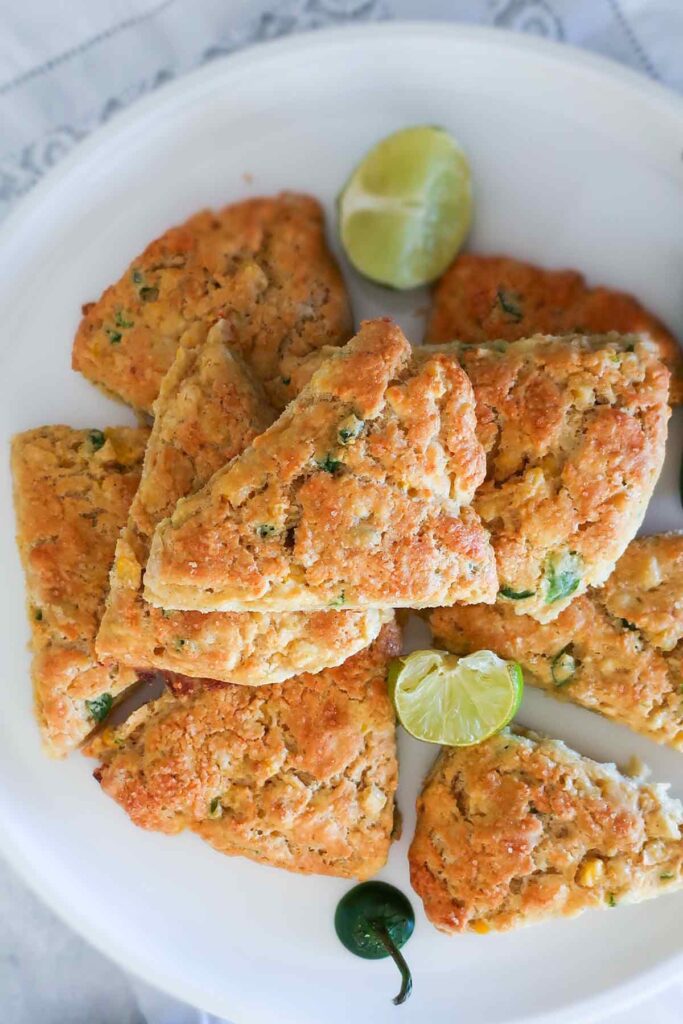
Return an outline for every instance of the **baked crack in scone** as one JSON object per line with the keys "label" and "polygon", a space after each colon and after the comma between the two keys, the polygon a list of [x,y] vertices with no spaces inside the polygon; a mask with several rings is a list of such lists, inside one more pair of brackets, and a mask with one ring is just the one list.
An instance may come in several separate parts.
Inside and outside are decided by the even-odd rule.
{"label": "baked crack in scone", "polygon": [[355,339],[325,362],[277,421],[195,495],[179,503],[172,516],[157,527],[145,577],[145,598],[165,608],[245,610],[413,607],[494,600],[496,588],[495,565],[487,534],[469,504],[486,468],[483,450],[475,435],[474,401],[469,380],[453,358],[439,355],[415,365],[409,344],[396,324],[384,319],[366,322]]}
{"label": "baked crack in scone", "polygon": [[118,282],[106,290],[97,302],[86,305],[73,347],[73,367],[95,383],[140,410],[150,411],[164,376],[173,361],[180,337],[193,322],[224,317],[231,328],[231,343],[263,383],[271,402],[280,409],[295,395],[291,379],[302,363],[321,346],[345,344],[352,332],[350,312],[341,274],[325,242],[323,213],[317,201],[309,196],[284,193],[277,196],[249,199],[216,211],[204,210],[156,239],[136,258]]}
{"label": "baked crack in scone", "polygon": [[605,585],[578,598],[552,622],[544,625],[527,616],[517,616],[509,605],[446,608],[433,611],[428,618],[437,643],[460,656],[484,648],[521,664],[527,683],[540,687],[556,697],[593,710],[656,741],[683,751],[683,534],[663,534],[633,540]]}
{"label": "baked crack in scone", "polygon": [[681,888],[683,877],[683,806],[667,794],[668,785],[639,782],[622,775],[613,764],[601,764],[575,753],[560,741],[525,732],[516,734],[506,730],[481,744],[468,748],[443,749],[417,801],[417,824],[409,855],[411,881],[432,924],[446,932],[506,930],[558,916],[574,916],[589,908],[609,908],[637,902]]}
{"label": "baked crack in scone", "polygon": [[180,698],[169,694],[137,711],[122,727],[105,730],[91,741],[87,751],[103,760],[96,774],[105,792],[118,802],[138,826],[171,834],[190,828],[222,853],[242,856],[293,871],[367,879],[384,865],[391,841],[397,773],[394,712],[385,684],[388,661],[400,651],[399,629],[390,622],[371,646],[336,668],[293,678],[282,684],[257,688],[234,686],[192,690]]}
{"label": "baked crack in scone", "polygon": [[527,613],[542,622],[550,621],[588,587],[602,584],[640,526],[663,463],[669,410],[667,402],[669,374],[652,345],[633,336],[608,335],[600,337],[568,336],[564,338],[535,337],[510,344],[502,341],[476,345],[425,346],[415,352],[425,359],[433,351],[451,351],[468,374],[476,395],[478,435],[487,453],[487,478],[475,496],[474,507],[490,532],[497,563],[501,598],[519,614]]}
{"label": "baked crack in scone", "polygon": [[509,258],[466,253],[459,255],[437,284],[426,339],[431,342],[461,341],[475,343],[499,339],[514,341],[538,334],[559,335],[619,333],[645,335],[655,343],[662,359],[671,371],[671,404],[683,402],[683,359],[678,341],[657,318],[650,313],[631,295],[602,287],[589,288],[581,274],[571,270],[548,270]]}
{"label": "baked crack in scone", "polygon": [[108,576],[117,539],[138,484],[148,430],[120,427],[101,430],[77,430],[64,426],[46,426],[15,436],[12,447],[12,467],[17,525],[17,541],[26,579],[33,659],[32,670],[36,714],[47,754],[63,756],[76,747],[107,714],[114,697],[138,678],[135,672],[112,661],[102,662],[95,655],[95,637],[104,607]]}
{"label": "baked crack in scone", "polygon": [[139,489],[132,503],[128,522],[117,544],[106,609],[97,639],[97,654],[140,669],[157,668],[210,679],[253,685],[279,681],[302,672],[314,672],[339,663],[374,640],[387,616],[379,611],[325,611],[314,613],[211,613],[170,611],[149,605],[143,598],[143,577],[155,525],[173,510],[178,499],[194,492],[270,424],[274,417],[260,387],[242,361],[230,351],[230,325],[221,320],[211,328],[197,323],[185,332],[155,404],[155,419],[146,453]]}

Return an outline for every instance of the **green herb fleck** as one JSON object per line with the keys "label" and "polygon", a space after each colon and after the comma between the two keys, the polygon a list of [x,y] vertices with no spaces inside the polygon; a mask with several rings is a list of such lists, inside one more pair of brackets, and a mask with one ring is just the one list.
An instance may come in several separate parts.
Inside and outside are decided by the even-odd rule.
{"label": "green herb fleck", "polygon": [[322,460],[315,460],[320,469],[333,475],[337,473],[342,468],[343,464],[341,461],[333,458],[328,452]]}
{"label": "green herb fleck", "polygon": [[159,295],[159,288],[152,286],[145,286],[139,289],[139,295],[143,302],[152,302],[157,300]]}
{"label": "green herb fleck", "polygon": [[137,269],[133,269],[131,275],[133,283],[137,285],[142,284],[144,279],[142,272]]}
{"label": "green herb fleck", "polygon": [[35,621],[39,622],[43,620],[43,614],[42,609],[35,607],[33,615]]}
{"label": "green herb fleck", "polygon": [[364,425],[364,421],[353,414],[341,423],[338,432],[338,436],[339,440],[342,445],[348,445],[357,439],[363,431]]}
{"label": "green herb fleck", "polygon": [[104,446],[106,439],[104,433],[99,430],[91,430],[88,435],[88,440],[93,451],[98,451]]}
{"label": "green herb fleck", "polygon": [[329,607],[333,608],[337,608],[343,606],[345,602],[345,592],[342,590],[338,597],[329,602]]}
{"label": "green herb fleck", "polygon": [[626,619],[621,617],[620,622],[623,628],[632,631],[637,631],[638,627]]}
{"label": "green herb fleck", "polygon": [[519,600],[533,597],[535,592],[531,590],[516,591],[509,587],[502,587],[499,592],[499,596],[512,600]]}
{"label": "green herb fleck", "polygon": [[220,797],[216,796],[211,801],[209,807],[209,816],[213,818],[221,816],[219,815],[219,808],[222,813],[222,809],[220,801]]}
{"label": "green herb fleck", "polygon": [[98,722],[102,722],[107,716],[111,710],[113,702],[113,697],[109,693],[105,693],[100,696],[86,701],[85,702],[89,715]]}
{"label": "green herb fleck", "polygon": [[287,386],[291,384],[291,377],[283,377],[281,378],[283,386]]}
{"label": "green herb fleck", "polygon": [[112,344],[117,344],[121,342],[122,338],[121,332],[115,329],[110,327],[106,327],[105,332],[109,339]]}
{"label": "green herb fleck", "polygon": [[502,289],[498,289],[497,294],[497,299],[500,306],[504,313],[510,317],[516,322],[521,321],[523,314],[519,303],[519,297]]}
{"label": "green herb fleck", "polygon": [[558,653],[553,659],[551,665],[551,670],[554,683],[558,687],[564,686],[570,682],[577,668],[577,664],[576,660],[571,653],[571,643]]}
{"label": "green herb fleck", "polygon": [[160,609],[162,617],[166,619],[170,619],[173,615],[173,611],[171,610],[164,609]]}
{"label": "green herb fleck", "polygon": [[179,651],[183,650],[187,641],[183,638],[175,638],[175,649]]}
{"label": "green herb fleck", "polygon": [[674,873],[668,872],[662,872],[659,877],[661,881],[667,881],[671,880],[675,877]]}
{"label": "green herb fleck", "polygon": [[614,893],[607,893],[606,901],[609,907],[613,908],[617,906],[617,901]]}
{"label": "green herb fleck", "polygon": [[547,604],[551,604],[570,596],[578,589],[581,581],[581,558],[574,552],[556,553],[550,556],[547,563],[545,576],[546,582],[546,589],[545,600]]}
{"label": "green herb fleck", "polygon": [[255,529],[258,536],[262,538],[266,538],[272,536],[276,531],[275,526],[271,524],[261,524]]}
{"label": "green herb fleck", "polygon": [[115,325],[123,329],[130,328],[134,326],[134,321],[126,319],[124,312],[118,309],[115,314]]}

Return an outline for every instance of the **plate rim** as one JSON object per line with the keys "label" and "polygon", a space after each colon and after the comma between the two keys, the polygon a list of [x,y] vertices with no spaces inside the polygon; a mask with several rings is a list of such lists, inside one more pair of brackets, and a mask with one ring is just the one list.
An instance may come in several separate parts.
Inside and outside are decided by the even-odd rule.
{"label": "plate rim", "polygon": [[[118,136],[157,109],[170,103],[213,79],[240,74],[243,68],[257,62],[336,45],[345,38],[349,44],[362,45],[368,38],[411,37],[450,36],[456,44],[490,44],[494,47],[540,56],[569,69],[583,69],[640,94],[683,121],[683,96],[618,61],[568,44],[505,29],[448,21],[419,19],[374,22],[308,30],[249,45],[234,53],[227,54],[177,77],[128,106],[92,132],[18,200],[0,226],[0,265],[7,277],[12,277],[12,238],[26,226],[55,191],[64,185],[81,164],[97,156],[98,150],[106,150]],[[216,1014],[226,1013],[224,1007],[206,1004],[195,983],[186,978],[180,979],[164,971],[156,962],[142,966],[127,959],[125,943],[100,926],[96,915],[70,906],[57,885],[52,888],[50,876],[32,870],[36,866],[22,854],[22,843],[10,820],[5,820],[0,835],[0,854],[32,892],[71,929],[125,971],[181,1000]],[[577,1001],[561,1010],[507,1018],[510,1024],[575,1024],[580,1021],[595,1021],[604,1014],[635,1006],[664,988],[683,972],[683,942],[680,950],[623,983]],[[254,1024],[241,1013],[252,1015],[238,991],[232,998],[237,1005],[229,1012],[234,1023],[238,1024]],[[0,799],[4,787],[0,774]]]}

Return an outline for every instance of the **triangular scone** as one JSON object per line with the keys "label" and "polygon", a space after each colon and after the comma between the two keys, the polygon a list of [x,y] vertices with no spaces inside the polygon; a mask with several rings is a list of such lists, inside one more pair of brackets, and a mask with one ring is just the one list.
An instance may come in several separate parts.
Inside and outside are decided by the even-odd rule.
{"label": "triangular scone", "polygon": [[294,383],[300,364],[323,345],[343,345],[352,334],[352,322],[343,280],[326,242],[324,219],[320,204],[310,196],[285,193],[276,196],[254,198],[215,210],[203,210],[151,242],[114,285],[106,289],[98,301],[87,304],[73,346],[73,366],[95,383],[139,409],[150,411],[164,376],[172,364],[180,337],[193,322],[224,318],[230,325],[232,343],[265,387],[271,402],[281,409],[295,395]]}
{"label": "triangular scone", "polygon": [[601,286],[589,287],[581,274],[572,270],[550,270],[506,257],[461,253],[437,283],[434,293],[434,302],[426,333],[426,341],[445,342],[457,339],[463,342],[476,343],[499,339],[515,341],[535,335],[598,334],[614,331],[624,334],[636,333],[649,338],[655,343],[660,356],[671,371],[671,402],[678,405],[683,399],[683,356],[679,343],[663,323],[647,310],[631,295]]}
{"label": "triangular scone", "polygon": [[121,805],[137,826],[174,835],[189,828],[226,855],[240,855],[291,871],[368,878],[384,865],[391,841],[397,773],[394,710],[386,688],[387,666],[400,649],[400,632],[392,622],[386,625],[373,644],[338,667],[313,675],[298,676],[282,684],[257,688],[231,686],[209,689],[200,686],[179,697],[169,694],[137,711],[121,728],[105,730],[91,742],[87,751],[104,762],[95,773],[105,791]]}
{"label": "triangular scone", "polygon": [[104,607],[108,576],[117,539],[138,484],[148,429],[120,427],[101,430],[76,430],[66,426],[46,426],[15,436],[12,447],[12,467],[17,525],[17,540],[25,573],[33,657],[32,673],[36,714],[47,754],[63,756],[75,748],[108,713],[117,694],[137,680],[137,673],[113,660],[104,661],[95,655],[95,636]]}
{"label": "triangular scone", "polygon": [[428,620],[438,644],[459,655],[487,648],[504,658],[516,660],[522,667],[526,681],[556,697],[593,710],[656,741],[683,751],[683,533],[638,538],[629,545],[606,584],[579,597],[552,622],[541,624],[529,616],[517,616],[508,601],[490,605],[435,609]]}
{"label": "triangular scone", "polygon": [[145,596],[153,603],[170,608],[219,609],[293,609],[414,607],[493,600],[496,589],[495,567],[488,536],[469,504],[485,470],[484,452],[476,437],[473,394],[468,379],[453,358],[438,355],[416,365],[402,331],[388,319],[365,322],[356,338],[326,362],[273,426],[193,497],[179,503],[172,516],[157,527],[145,579]]}
{"label": "triangular scone", "polygon": [[142,597],[142,580],[155,525],[173,510],[178,499],[194,492],[271,423],[274,416],[259,386],[242,361],[230,351],[230,325],[220,320],[213,328],[197,324],[185,332],[173,365],[163,381],[155,407],[155,420],[146,453],[140,485],[117,547],[106,610],[97,639],[98,654],[140,669],[156,668],[222,681],[253,685],[279,681],[301,672],[314,672],[340,663],[373,640],[387,615],[378,611],[326,611],[314,613],[212,613],[168,611],[148,604]]}
{"label": "triangular scone", "polygon": [[446,932],[506,930],[558,916],[573,916],[589,908],[610,908],[636,902],[679,889],[683,883],[683,806],[667,794],[668,785],[643,783],[622,775],[613,764],[599,764],[572,751],[563,742],[530,733],[503,732],[475,747],[443,749],[417,801],[417,827],[409,852],[411,881],[432,924]]}
{"label": "triangular scone", "polygon": [[450,351],[460,362],[472,382],[477,402],[477,433],[487,453],[487,478],[476,494],[474,507],[491,533],[497,563],[501,600],[542,622],[550,621],[590,586],[601,586],[640,526],[663,463],[669,414],[668,397],[669,375],[652,344],[636,337],[611,334],[603,336],[536,337],[511,343],[495,342],[479,345],[425,346],[416,350],[425,359],[433,351]]}

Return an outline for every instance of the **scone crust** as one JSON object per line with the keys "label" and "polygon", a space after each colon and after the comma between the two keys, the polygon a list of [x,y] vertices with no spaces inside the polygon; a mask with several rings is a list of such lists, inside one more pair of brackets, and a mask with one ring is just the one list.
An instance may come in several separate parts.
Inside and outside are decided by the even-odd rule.
{"label": "scone crust", "polygon": [[385,683],[388,662],[400,649],[400,634],[394,623],[386,625],[374,644],[339,667],[313,675],[304,675],[275,686],[253,688],[232,686],[210,689],[189,687],[186,696],[165,696],[137,712],[135,717],[117,730],[106,730],[90,744],[90,752],[103,760],[96,774],[105,792],[115,799],[139,826],[168,833],[191,829],[224,854],[243,856],[291,871],[366,878],[377,872],[386,861],[392,832],[397,774],[394,714]]}
{"label": "scone crust", "polygon": [[307,609],[418,606],[492,600],[496,590],[495,568],[487,534],[469,504],[485,470],[484,453],[477,439],[472,388],[456,360],[440,354],[415,364],[409,344],[398,327],[389,320],[367,321],[356,338],[326,362],[273,426],[193,497],[179,503],[172,517],[157,528],[147,569],[145,597],[153,603],[172,608],[285,611]]}
{"label": "scone crust", "polygon": [[683,881],[683,806],[667,795],[667,786],[637,782],[621,775],[614,765],[597,763],[570,750],[561,742],[531,733],[517,734],[506,731],[472,748],[443,750],[417,802],[418,821],[409,856],[412,885],[423,901],[428,919],[444,932],[506,930],[557,916],[573,916],[589,908],[609,908],[625,902],[637,902],[680,887]]}
{"label": "scone crust", "polygon": [[129,519],[117,544],[106,609],[97,638],[98,655],[140,669],[160,669],[227,682],[251,685],[278,682],[301,672],[315,672],[340,662],[373,641],[388,615],[376,610],[270,614],[264,613],[210,613],[171,611],[149,605],[143,598],[143,577],[155,525],[173,510],[178,499],[194,492],[270,424],[274,417],[261,388],[242,360],[231,351],[229,324],[221,320],[213,326],[195,324],[185,332],[155,404],[155,419],[147,449],[139,489],[132,503]]}
{"label": "scone crust", "polygon": [[683,402],[683,359],[679,343],[662,322],[650,313],[631,295],[603,287],[588,287],[583,276],[574,270],[549,270],[506,257],[465,253],[458,256],[435,287],[426,340],[432,342],[461,341],[471,343],[500,339],[515,341],[537,334],[559,335],[570,334],[601,334],[613,331],[646,335],[655,343],[661,357],[671,371],[671,404]]}
{"label": "scone crust", "polygon": [[112,661],[102,662],[96,657],[94,641],[104,606],[108,576],[118,535],[139,481],[143,455],[149,431],[145,428],[109,428],[104,431],[76,430],[66,426],[45,426],[15,436],[12,447],[12,467],[17,525],[17,541],[25,573],[33,657],[32,672],[36,712],[46,752],[61,757],[77,746],[96,724],[85,703],[108,692],[113,697],[136,679],[136,673]]}
{"label": "scone crust", "polygon": [[281,409],[294,395],[291,378],[301,362],[320,346],[345,344],[353,327],[342,277],[325,241],[323,213],[319,203],[310,196],[284,193],[276,196],[254,198],[216,210],[204,210],[152,242],[98,301],[87,305],[73,345],[73,367],[95,383],[139,410],[151,411],[166,372],[172,364],[181,335],[193,322],[224,317],[230,322],[233,344],[263,383],[273,404]]}
{"label": "scone crust", "polygon": [[[538,336],[511,344],[500,342],[472,345],[454,344],[425,351],[448,351],[460,360],[472,383],[476,397],[478,434],[487,454],[487,477],[475,496],[474,507],[492,534],[502,598],[508,597],[517,614],[530,614],[542,622],[551,620],[589,586],[601,586],[640,526],[663,463],[668,419],[668,373],[651,344],[636,337],[609,334],[601,337],[568,336],[560,339]],[[552,589],[552,580],[568,565],[577,583],[564,594]]]}
{"label": "scone crust", "polygon": [[[638,538],[630,544],[605,586],[579,597],[551,623],[541,624],[528,616],[517,616],[509,602],[491,606],[443,608],[430,612],[429,623],[438,644],[459,655],[482,649],[492,650],[502,657],[518,661],[528,683],[542,688],[556,698],[579,704],[656,741],[683,751],[683,614],[683,533]],[[569,673],[562,656],[571,658]]]}
{"label": "scone crust", "polygon": [[599,598],[611,616],[624,620],[639,631],[646,642],[664,651],[674,651],[683,636],[683,531],[638,538],[629,546],[600,592]]}

